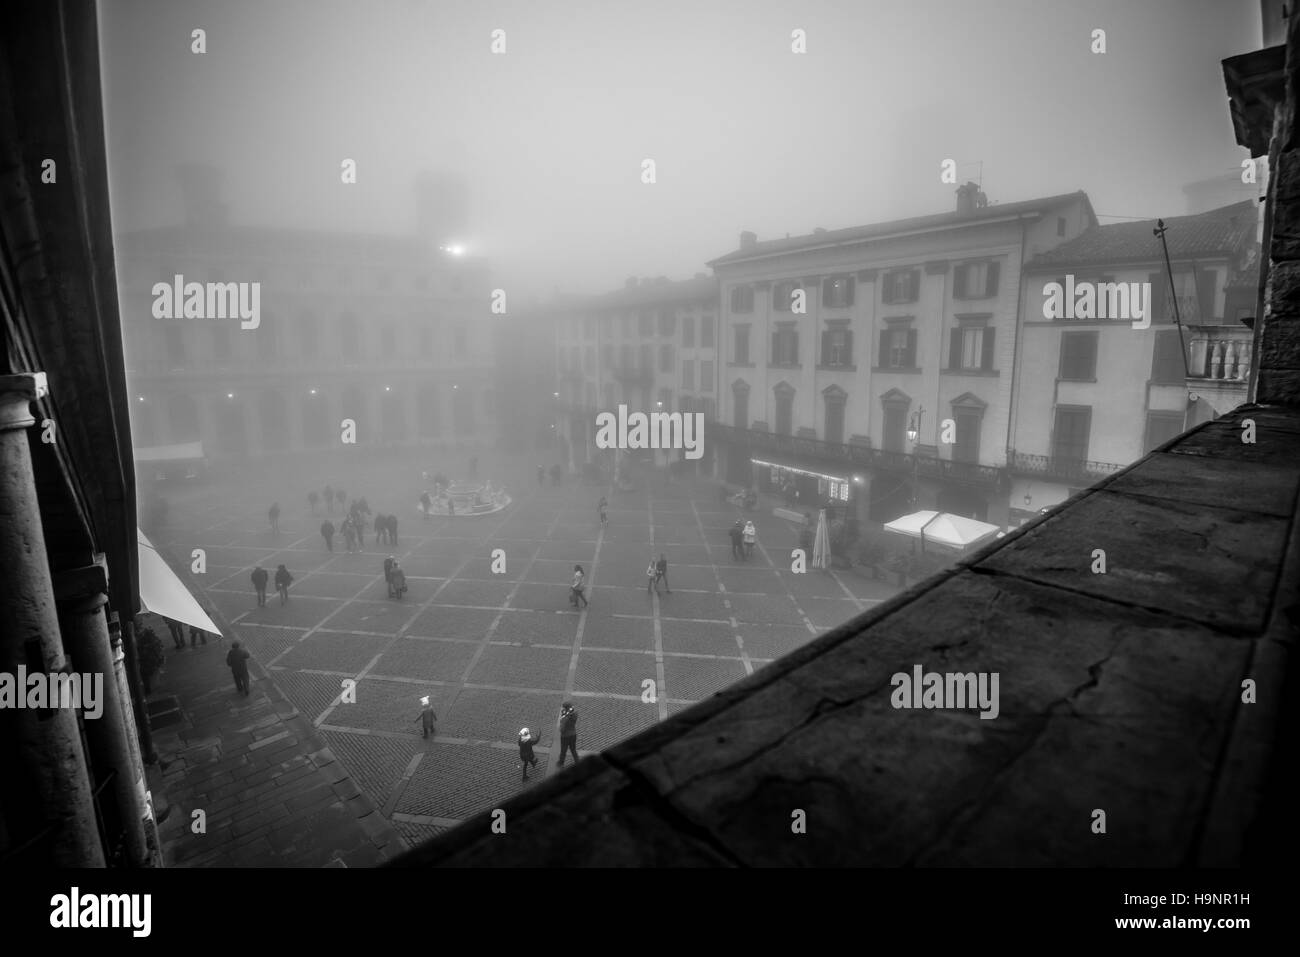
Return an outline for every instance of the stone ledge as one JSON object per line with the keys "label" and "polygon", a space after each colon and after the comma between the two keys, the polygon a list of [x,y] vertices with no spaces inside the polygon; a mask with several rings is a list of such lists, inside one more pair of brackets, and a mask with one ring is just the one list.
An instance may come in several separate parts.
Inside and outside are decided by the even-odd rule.
{"label": "stone ledge", "polygon": [[[1295,520],[1300,484],[1300,411],[1249,406],[1194,430],[984,549],[718,694],[503,805],[508,833],[494,836],[488,813],[397,858],[395,866],[816,866],[1130,866],[1241,865],[1259,828],[1282,713],[1282,683],[1300,612],[1300,529]],[[999,673],[998,717],[983,720],[975,710],[894,709],[891,676],[917,666],[927,671]],[[1266,849],[1286,860],[1292,824]],[[1241,683],[1254,678],[1259,704],[1241,704]],[[1242,445],[1240,421],[1256,421],[1256,444]],[[1091,572],[1094,548],[1107,551],[1106,574]],[[1107,834],[1091,833],[1094,810],[1106,810]],[[792,833],[794,812],[806,814],[807,832]]]}

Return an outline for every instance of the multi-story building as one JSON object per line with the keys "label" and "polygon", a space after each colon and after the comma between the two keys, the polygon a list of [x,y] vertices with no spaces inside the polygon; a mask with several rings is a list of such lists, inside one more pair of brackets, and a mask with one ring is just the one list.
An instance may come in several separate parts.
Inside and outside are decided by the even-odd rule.
{"label": "multi-story building", "polygon": [[743,232],[739,249],[710,263],[719,279],[723,310],[719,421],[709,430],[710,444],[725,447],[725,477],[732,482],[785,492],[801,506],[839,502],[862,519],[886,522],[914,508],[935,508],[1003,524],[1007,509],[1006,455],[1021,264],[1097,225],[1090,201],[1082,192],[993,206],[970,182],[957,190],[957,207],[953,212],[765,242]]}
{"label": "multi-story building", "polygon": [[[600,411],[615,411],[623,404],[631,411],[700,412],[709,420],[717,414],[717,326],[718,288],[715,280],[702,273],[689,280],[672,281],[664,277],[627,280],[623,289],[577,302],[556,327],[556,362],[561,419],[558,425],[573,468],[595,460],[595,416]],[[681,456],[667,450],[654,453],[655,464],[663,465]],[[709,445],[705,442],[700,468],[711,469]]]}
{"label": "multi-story building", "polygon": [[[491,288],[486,262],[439,243],[425,227],[410,236],[337,234],[229,225],[210,201],[185,224],[135,232],[119,237],[119,284],[132,402],[132,428],[136,447],[202,441],[209,457],[224,458],[337,446],[343,420],[355,422],[357,445],[476,444],[496,438]],[[260,283],[260,325],[245,329],[235,320],[154,318],[154,284],[172,284],[178,274],[187,283]],[[447,206],[435,196],[424,204],[440,212]],[[210,190],[191,190],[190,196],[210,195]]]}
{"label": "multi-story building", "polygon": [[[1023,521],[1128,464],[1199,422],[1222,414],[1247,401],[1252,329],[1258,291],[1257,203],[1249,200],[1207,212],[1165,220],[1170,270],[1153,220],[1093,227],[1026,264],[1020,298],[1024,304],[1012,418],[1010,467],[1012,521]],[[1046,289],[1052,282],[1067,288],[1117,289],[1108,284],[1150,284],[1149,328],[1121,318],[1045,318]]]}

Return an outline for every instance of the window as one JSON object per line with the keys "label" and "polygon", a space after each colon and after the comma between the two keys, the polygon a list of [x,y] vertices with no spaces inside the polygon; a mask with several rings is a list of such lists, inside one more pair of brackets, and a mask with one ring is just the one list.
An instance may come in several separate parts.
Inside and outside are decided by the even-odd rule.
{"label": "window", "polygon": [[842,445],[844,436],[844,425],[846,397],[841,390],[825,394],[825,431],[824,442]]}
{"label": "window", "polygon": [[638,335],[646,337],[654,335],[654,317],[652,313],[648,312],[641,312],[638,317]]}
{"label": "window", "polygon": [[772,365],[793,366],[798,364],[798,333],[796,328],[790,326],[780,328],[772,335]]}
{"label": "window", "polygon": [[852,276],[834,276],[823,280],[822,289],[823,306],[827,308],[846,308],[854,305],[855,281]]}
{"label": "window", "polygon": [[883,439],[883,447],[886,452],[906,452],[905,438],[906,432],[907,406],[901,403],[890,402],[886,404],[884,410]]}
{"label": "window", "polygon": [[674,350],[672,346],[664,344],[660,348],[660,355],[659,372],[671,374],[674,370]]}
{"label": "window", "polygon": [[980,431],[982,416],[978,410],[955,408],[954,415],[956,434],[952,452],[953,461],[975,464],[979,462]]}
{"label": "window", "polygon": [[701,347],[710,348],[714,347],[715,343],[714,339],[715,321],[714,317],[709,314],[701,318],[700,327],[700,343]]}
{"label": "window", "polygon": [[702,360],[700,363],[700,382],[699,391],[704,392],[713,392],[714,368],[714,364],[712,360]]}
{"label": "window", "polygon": [[601,358],[602,364],[607,371],[614,365],[614,345],[607,343],[602,345],[601,352]]}
{"label": "window", "polygon": [[659,315],[659,332],[660,336],[668,337],[674,335],[676,324],[676,315],[674,311],[670,309],[663,309]]}
{"label": "window", "polygon": [[731,312],[735,314],[747,314],[753,312],[754,302],[754,291],[752,286],[737,286],[730,289],[730,302]]}
{"label": "window", "polygon": [[594,346],[588,346],[584,351],[584,362],[583,366],[584,370],[587,374],[594,374],[596,362],[596,351]]}
{"label": "window", "polygon": [[780,312],[792,312],[793,298],[796,291],[802,289],[802,283],[796,279],[775,284],[773,288],[773,310]]}
{"label": "window", "polygon": [[695,387],[695,364],[694,360],[683,360],[682,365],[682,389],[688,391],[694,391]]}
{"label": "window", "polygon": [[879,367],[910,369],[917,368],[917,331],[904,325],[894,325],[881,332]]}
{"label": "window", "polygon": [[658,401],[655,411],[661,411],[667,413],[671,411],[672,403],[672,395],[671,390],[662,387],[658,392]]}
{"label": "window", "polygon": [[1180,412],[1169,412],[1153,411],[1147,413],[1146,430],[1144,445],[1144,454],[1148,453],[1181,434],[1184,429],[1184,415]]}
{"label": "window", "polygon": [[733,330],[734,334],[733,363],[744,365],[749,364],[749,325],[735,326]]}
{"label": "window", "polygon": [[853,364],[852,355],[852,332],[845,327],[836,327],[822,333],[822,365],[830,367],[848,367]]}
{"label": "window", "polygon": [[693,347],[695,343],[695,318],[692,316],[685,316],[682,323],[683,343],[684,347]]}
{"label": "window", "polygon": [[967,324],[951,330],[950,339],[949,370],[983,371],[992,371],[995,330],[986,326]]}
{"label": "window", "polygon": [[1080,468],[1087,459],[1090,431],[1091,407],[1083,406],[1058,406],[1056,410],[1052,442],[1052,458],[1055,465],[1066,468]]}
{"label": "window", "polygon": [[1060,364],[1058,376],[1061,380],[1074,381],[1095,381],[1098,338],[1098,332],[1067,332],[1062,334],[1060,353]]}
{"label": "window", "polygon": [[1184,384],[1187,373],[1184,367],[1184,360],[1180,335],[1177,330],[1165,330],[1156,332],[1154,343],[1151,380],[1155,384]]}
{"label": "window", "polygon": [[745,383],[739,383],[733,386],[733,426],[738,429],[749,429],[748,407],[749,389]]}
{"label": "window", "polygon": [[[463,326],[457,326],[454,330],[453,336],[454,348],[454,354],[459,357],[464,357],[467,352],[467,332]],[[572,357],[574,366],[576,366],[576,355]]]}
{"label": "window", "polygon": [[775,393],[776,412],[775,421],[775,433],[782,435],[791,435],[793,431],[793,403],[795,390],[784,383],[776,386]]}
{"label": "window", "polygon": [[885,274],[883,284],[883,295],[885,303],[896,303],[915,302],[919,297],[920,273],[918,269],[894,270]]}
{"label": "window", "polygon": [[999,262],[962,263],[956,267],[954,275],[954,298],[963,299],[989,298],[995,296],[998,290],[999,270]]}

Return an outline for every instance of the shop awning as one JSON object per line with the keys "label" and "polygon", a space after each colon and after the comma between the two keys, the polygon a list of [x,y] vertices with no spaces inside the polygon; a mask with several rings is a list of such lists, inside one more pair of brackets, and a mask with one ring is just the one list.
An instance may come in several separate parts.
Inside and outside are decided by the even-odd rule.
{"label": "shop awning", "polygon": [[902,517],[884,525],[885,530],[921,540],[925,543],[931,543],[959,549],[967,548],[1001,532],[999,526],[947,513],[942,513],[930,510],[922,510]]}
{"label": "shop awning", "polygon": [[168,565],[142,531],[138,531],[139,575],[139,591],[141,603],[145,610],[193,626],[220,636],[221,632],[204,611],[187,587]]}

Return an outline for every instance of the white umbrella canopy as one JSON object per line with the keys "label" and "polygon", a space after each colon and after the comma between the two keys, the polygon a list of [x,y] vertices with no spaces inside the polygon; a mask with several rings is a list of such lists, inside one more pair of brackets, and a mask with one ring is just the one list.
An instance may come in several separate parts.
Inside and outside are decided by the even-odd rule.
{"label": "white umbrella canopy", "polygon": [[942,513],[931,510],[922,510],[902,517],[884,525],[885,530],[923,541],[958,549],[965,549],[1000,532],[999,526],[947,513]]}
{"label": "white umbrella canopy", "polygon": [[182,581],[170,568],[143,532],[138,529],[139,581],[140,600],[145,610],[201,629],[221,637],[222,633],[207,615]]}
{"label": "white umbrella canopy", "polygon": [[820,509],[818,517],[811,564],[813,568],[828,568],[830,564],[830,547],[828,523],[825,509]]}

